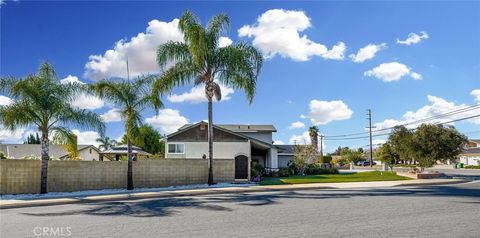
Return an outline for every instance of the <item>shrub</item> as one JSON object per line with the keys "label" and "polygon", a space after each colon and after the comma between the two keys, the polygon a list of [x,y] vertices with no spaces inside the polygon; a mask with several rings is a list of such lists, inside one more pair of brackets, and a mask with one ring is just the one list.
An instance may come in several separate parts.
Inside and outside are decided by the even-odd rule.
{"label": "shrub", "polygon": [[254,178],[258,176],[260,176],[264,175],[264,167],[260,164],[256,164],[252,167],[251,172],[251,177]]}
{"label": "shrub", "polygon": [[480,165],[468,165],[463,167],[466,169],[480,169]]}
{"label": "shrub", "polygon": [[0,159],[7,159],[7,158],[3,152],[0,152]]}
{"label": "shrub", "polygon": [[279,177],[286,177],[290,176],[290,169],[288,168],[280,168],[278,172]]}
{"label": "shrub", "polygon": [[334,168],[324,168],[319,167],[315,168],[312,169],[308,170],[307,169],[307,174],[310,175],[330,174],[339,174],[339,173],[338,169]]}
{"label": "shrub", "polygon": [[332,161],[332,156],[328,155],[320,157],[319,162],[322,163],[331,163]]}

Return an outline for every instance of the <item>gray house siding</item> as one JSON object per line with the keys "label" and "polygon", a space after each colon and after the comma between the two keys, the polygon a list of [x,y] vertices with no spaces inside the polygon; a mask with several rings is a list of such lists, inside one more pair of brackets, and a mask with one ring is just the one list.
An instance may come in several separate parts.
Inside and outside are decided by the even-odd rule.
{"label": "gray house siding", "polygon": [[293,160],[293,155],[278,155],[278,168],[283,168],[288,167],[288,163]]}

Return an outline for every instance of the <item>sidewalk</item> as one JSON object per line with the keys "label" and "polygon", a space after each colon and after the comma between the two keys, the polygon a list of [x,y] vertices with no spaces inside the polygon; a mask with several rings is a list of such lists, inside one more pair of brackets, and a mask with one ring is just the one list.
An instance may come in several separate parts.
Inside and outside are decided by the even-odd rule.
{"label": "sidewalk", "polygon": [[116,194],[112,194],[77,197],[70,197],[46,199],[16,200],[0,200],[0,209],[56,205],[79,203],[87,203],[136,199],[159,198],[164,198],[186,196],[192,196],[216,194],[246,193],[255,192],[267,192],[293,190],[324,189],[337,189],[368,188],[391,187],[399,186],[440,185],[468,182],[468,180],[458,179],[429,179],[427,180],[412,180],[392,181],[370,182],[327,183],[317,183],[289,185],[250,186],[213,188],[194,189],[167,191],[139,192]]}

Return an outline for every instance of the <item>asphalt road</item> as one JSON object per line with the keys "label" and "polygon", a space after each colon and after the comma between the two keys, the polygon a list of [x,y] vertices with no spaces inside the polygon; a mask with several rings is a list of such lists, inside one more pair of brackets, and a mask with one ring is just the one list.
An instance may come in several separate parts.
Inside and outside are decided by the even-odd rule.
{"label": "asphalt road", "polygon": [[332,190],[312,190],[185,197],[162,199],[149,199],[98,203],[92,204],[80,204],[0,210],[0,237],[49,237],[44,235],[57,235],[52,237],[235,237],[480,237],[480,180],[469,183],[445,186],[411,187],[404,187],[369,189]]}

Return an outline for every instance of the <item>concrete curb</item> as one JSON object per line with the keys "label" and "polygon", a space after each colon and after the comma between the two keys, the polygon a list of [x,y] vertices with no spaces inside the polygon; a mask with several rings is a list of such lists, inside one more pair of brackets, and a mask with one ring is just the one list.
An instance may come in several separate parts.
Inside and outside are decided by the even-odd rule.
{"label": "concrete curb", "polygon": [[111,201],[144,199],[157,198],[166,198],[203,195],[230,194],[257,192],[265,192],[288,191],[297,190],[295,191],[321,189],[334,189],[369,188],[388,187],[411,186],[420,186],[443,185],[470,182],[470,180],[456,179],[444,179],[441,181],[431,181],[420,182],[421,180],[388,181],[372,182],[333,183],[327,185],[319,183],[288,185],[273,185],[263,186],[241,187],[235,187],[215,188],[183,190],[148,192],[142,192],[121,194],[101,195],[82,197],[73,197],[59,198],[43,199],[21,200],[0,200],[0,209],[8,209],[28,207],[59,205],[84,203],[107,202]]}

